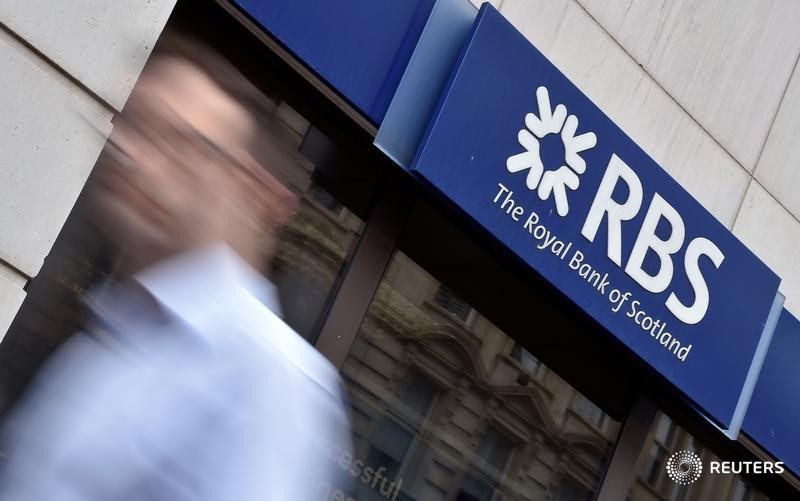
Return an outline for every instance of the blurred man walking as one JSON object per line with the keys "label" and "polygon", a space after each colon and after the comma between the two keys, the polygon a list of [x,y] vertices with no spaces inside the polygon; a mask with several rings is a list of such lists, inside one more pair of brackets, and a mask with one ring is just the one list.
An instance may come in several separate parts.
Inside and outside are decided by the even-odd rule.
{"label": "blurred man walking", "polygon": [[9,455],[3,476],[0,499],[17,501],[168,500],[312,500],[318,483],[334,484],[336,468],[322,451],[350,448],[336,369],[281,320],[274,286],[254,269],[269,261],[274,236],[298,203],[291,191],[248,153],[258,134],[257,120],[242,103],[260,96],[232,66],[207,50],[178,45],[154,57],[115,126],[99,164],[93,197],[101,229],[122,249],[121,280],[96,289],[87,300],[95,315],[91,327],[68,342],[47,365],[8,424]]}

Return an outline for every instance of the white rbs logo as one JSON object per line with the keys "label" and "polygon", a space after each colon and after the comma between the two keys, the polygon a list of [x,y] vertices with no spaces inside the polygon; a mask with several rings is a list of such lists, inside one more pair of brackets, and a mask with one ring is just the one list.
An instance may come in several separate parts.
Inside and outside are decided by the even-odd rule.
{"label": "white rbs logo", "polygon": [[[538,189],[538,197],[544,201],[553,195],[558,213],[562,217],[568,214],[569,209],[566,192],[566,188],[577,189],[579,185],[578,175],[585,173],[586,164],[578,154],[596,145],[596,135],[591,132],[575,136],[579,121],[575,115],[567,115],[566,107],[560,103],[553,111],[546,87],[540,86],[536,92],[539,116],[529,113],[525,116],[525,128],[518,132],[518,142],[527,150],[507,158],[507,169],[511,174],[528,169],[526,184],[530,190]],[[560,134],[564,149],[564,163],[558,169],[545,172],[543,163],[540,155],[539,140],[550,134]]]}
{"label": "white rbs logo", "polygon": [[[593,242],[605,218],[607,228],[607,257],[650,293],[663,293],[670,287],[674,273],[673,255],[684,247],[686,230],[683,219],[675,208],[657,192],[653,195],[631,251],[623,266],[622,245],[623,222],[633,220],[642,209],[644,193],[641,181],[635,172],[616,154],[612,155],[580,232],[589,242]],[[541,85],[537,90],[538,117],[531,112],[525,115],[525,128],[518,132],[518,141],[526,150],[506,158],[507,171],[515,173],[527,170],[526,186],[531,190],[537,190],[538,197],[544,201],[553,196],[558,214],[563,217],[569,213],[567,188],[573,191],[579,188],[579,176],[586,171],[586,163],[579,154],[594,147],[598,141],[592,131],[575,136],[579,122],[575,115],[567,115],[567,108],[562,103],[552,108],[547,89]],[[700,259],[706,256],[717,269],[726,257],[716,245],[705,237],[696,237],[687,243],[683,261],[685,274],[693,290],[693,297],[681,299],[671,290],[664,304],[678,319],[687,324],[696,324],[703,319],[708,309],[710,297],[707,283],[700,270]],[[540,140],[549,134],[560,134],[564,150],[564,162],[557,170],[545,171],[540,154]],[[651,274],[642,267],[646,257],[651,251],[658,259],[657,271]],[[656,234],[656,229],[663,218],[669,224],[669,233],[664,239]],[[611,197],[619,183],[625,184],[625,190],[617,190],[617,194],[628,192],[624,202]]]}

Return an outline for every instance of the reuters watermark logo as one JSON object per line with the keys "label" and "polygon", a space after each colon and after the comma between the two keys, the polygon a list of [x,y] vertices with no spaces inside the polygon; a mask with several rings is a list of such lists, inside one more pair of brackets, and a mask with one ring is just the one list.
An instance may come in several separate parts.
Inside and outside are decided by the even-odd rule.
{"label": "reuters watermark logo", "polygon": [[[665,469],[670,479],[678,484],[689,485],[697,481],[703,473],[704,465],[699,455],[692,451],[682,450],[673,453],[667,461]],[[784,463],[779,461],[709,461],[708,475],[753,474],[772,474],[781,475],[785,470]]]}
{"label": "reuters watermark logo", "polygon": [[666,466],[667,473],[671,480],[679,484],[686,485],[692,484],[700,478],[703,470],[703,465],[700,457],[695,452],[683,450],[673,453],[668,460]]}

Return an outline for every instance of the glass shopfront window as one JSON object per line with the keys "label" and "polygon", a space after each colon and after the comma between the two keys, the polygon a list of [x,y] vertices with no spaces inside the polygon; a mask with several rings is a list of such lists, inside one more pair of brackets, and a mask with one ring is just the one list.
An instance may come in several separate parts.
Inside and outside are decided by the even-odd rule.
{"label": "glass shopfront window", "polygon": [[[731,501],[766,501],[770,499],[740,475],[732,474],[709,474],[709,461],[719,461],[718,457],[700,443],[691,435],[665,414],[659,413],[650,432],[638,464],[638,471],[628,496],[628,501],[704,501],[708,500]],[[703,465],[703,470],[698,480],[688,485],[681,485],[670,479],[666,469],[669,456],[678,451],[691,451],[699,456]]]}
{"label": "glass shopfront window", "polygon": [[442,500],[557,499],[570,500],[589,499],[595,492],[620,426],[469,304],[398,249],[386,271],[341,371],[352,403],[354,455],[348,469],[352,482],[348,492],[355,499]]}
{"label": "glass shopfront window", "polygon": [[336,190],[341,188],[332,158],[339,153],[337,146],[299,114],[282,101],[276,108],[276,118],[287,114],[291,119],[276,122],[280,129],[269,138],[279,138],[283,155],[269,155],[265,161],[273,162],[280,160],[289,172],[295,189],[301,194],[299,209],[282,232],[270,270],[271,278],[278,286],[285,320],[303,337],[312,340],[319,328],[331,292],[335,286],[340,272],[364,226],[363,218],[347,208],[344,201],[337,197]]}
{"label": "glass shopfront window", "polygon": [[[277,287],[282,318],[299,334],[313,342],[346,262],[362,232],[367,211],[382,175],[380,169],[369,163],[361,147],[353,145],[318,114],[300,112],[305,102],[274,75],[280,71],[270,67],[260,44],[249,52],[199,13],[185,6],[176,10],[171,20],[171,29],[190,39],[199,38],[228,58],[266,95],[264,105],[256,111],[261,136],[255,154],[260,163],[290,187],[299,198],[299,205],[293,217],[278,236],[272,261],[261,266],[261,270]],[[0,347],[0,410],[6,410],[14,403],[44,360],[60,345],[83,327],[88,319],[82,299],[89,290],[105,280],[115,280],[119,251],[100,234],[94,223],[87,196],[83,193],[77,202],[42,269],[27,287],[27,297]],[[90,176],[85,192],[91,191],[93,180]]]}

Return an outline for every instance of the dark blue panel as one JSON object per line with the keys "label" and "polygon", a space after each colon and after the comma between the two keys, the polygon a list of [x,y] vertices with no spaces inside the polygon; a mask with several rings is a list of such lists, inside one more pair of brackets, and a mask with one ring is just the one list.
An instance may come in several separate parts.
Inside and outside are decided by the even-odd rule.
{"label": "dark blue panel", "polygon": [[784,462],[795,474],[800,475],[800,321],[784,310],[780,318],[745,419],[743,427],[744,432],[765,449]]}
{"label": "dark blue panel", "polygon": [[[484,3],[416,157],[415,173],[452,201],[670,381],[720,425],[730,426],[779,284],[779,278],[699,204],[494,9]],[[650,285],[651,292],[625,270],[649,209],[659,207],[658,199],[673,208],[686,230],[668,261],[675,267],[662,289]],[[608,255],[608,225],[604,217],[594,238],[581,234],[604,177],[623,162],[641,184],[642,204],[621,224],[620,265]],[[571,187],[564,189],[568,204],[559,212],[553,193],[543,189],[545,177],[533,178],[532,189],[527,186],[528,173],[539,169],[513,170],[510,166],[527,165],[531,157],[521,138],[536,135],[546,177],[556,181],[560,178],[552,173],[562,167]],[[536,103],[539,87],[547,89],[554,113],[563,113],[555,133],[545,134],[525,121],[546,115]],[[680,317],[666,305],[671,294],[688,307],[703,293],[699,283],[707,284],[709,303],[694,320],[683,312]],[[597,143],[577,155],[585,161],[585,172],[576,158],[565,154],[565,145],[574,148],[580,141],[569,139],[569,124],[577,122],[576,136],[593,132]],[[699,248],[705,238],[725,256],[718,268],[707,255],[692,258],[686,247]],[[500,206],[508,192],[494,202],[501,184],[514,193],[509,197],[520,208],[517,221]],[[666,240],[675,228],[664,219],[652,218],[655,236]],[[654,276],[661,267],[655,251],[644,252],[643,269]],[[632,192],[621,182],[609,197],[623,204]],[[571,269],[579,251],[595,275],[587,268]],[[538,331],[536,318],[530,318],[532,335],[555,336],[559,333]],[[631,293],[615,313],[614,293]],[[538,223],[525,226],[533,212],[538,216]],[[566,111],[555,112],[557,104],[564,104]],[[686,262],[697,263],[697,273]],[[650,327],[644,331],[636,319]],[[690,274],[701,282],[690,283]]]}
{"label": "dark blue panel", "polygon": [[410,169],[416,152],[451,72],[477,16],[478,9],[468,0],[437,0],[397,89],[376,136],[374,144],[383,152],[404,169]]}
{"label": "dark blue panel", "polygon": [[381,122],[430,12],[436,0],[234,0],[236,4],[376,124]]}

